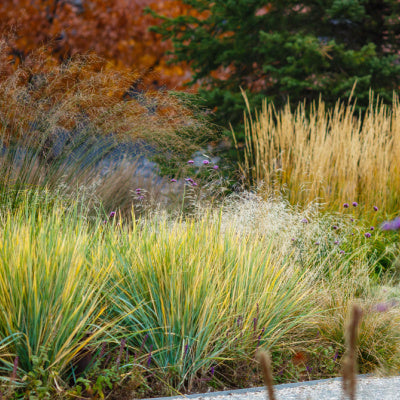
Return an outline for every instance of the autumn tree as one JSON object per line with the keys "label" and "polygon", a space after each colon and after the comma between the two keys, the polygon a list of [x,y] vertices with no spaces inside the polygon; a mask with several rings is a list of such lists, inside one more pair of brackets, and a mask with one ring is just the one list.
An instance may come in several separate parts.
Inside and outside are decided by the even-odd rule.
{"label": "autumn tree", "polygon": [[181,88],[183,83],[190,80],[190,72],[185,62],[174,65],[167,65],[168,59],[165,54],[170,47],[170,43],[161,41],[161,35],[149,31],[148,27],[158,22],[153,16],[142,13],[145,7],[150,6],[158,12],[172,16],[187,14],[191,8],[177,0],[134,0],[1,0],[0,5],[0,19],[1,33],[7,36],[11,51],[10,55],[12,62],[19,63],[31,52],[45,44],[50,50],[51,56],[62,62],[75,55],[91,52],[111,62],[111,67],[119,69],[128,67],[136,70],[140,81],[144,79],[155,87]]}

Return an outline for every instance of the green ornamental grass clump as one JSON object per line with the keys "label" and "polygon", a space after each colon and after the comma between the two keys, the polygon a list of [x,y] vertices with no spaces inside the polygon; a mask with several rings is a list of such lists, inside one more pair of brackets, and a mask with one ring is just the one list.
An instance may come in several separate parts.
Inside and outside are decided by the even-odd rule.
{"label": "green ornamental grass clump", "polygon": [[[346,312],[356,299],[363,308],[365,315],[360,327],[359,364],[364,373],[377,368],[395,370],[399,367],[398,294],[393,288],[385,292],[381,286],[383,276],[378,278],[368,252],[373,244],[373,237],[366,240],[363,229],[355,230],[354,225],[341,225],[341,233],[357,231],[357,248],[350,247],[343,255],[333,242],[323,250],[314,242],[317,235],[321,241],[325,231],[328,243],[333,230],[325,225],[327,216],[310,209],[307,215],[283,201],[236,198],[219,211],[212,210],[186,219],[172,217],[160,212],[138,219],[124,221],[118,212],[112,212],[105,218],[91,217],[80,202],[69,204],[58,202],[48,209],[43,202],[32,203],[29,198],[18,209],[1,211],[0,296],[0,391],[5,395],[50,398],[128,390],[149,395],[183,392],[210,387],[248,385],[259,378],[254,368],[254,355],[259,348],[270,349],[277,381],[319,378],[338,374],[344,349],[343,332]],[[386,288],[395,287],[387,280]],[[277,223],[280,229],[271,229]]]}

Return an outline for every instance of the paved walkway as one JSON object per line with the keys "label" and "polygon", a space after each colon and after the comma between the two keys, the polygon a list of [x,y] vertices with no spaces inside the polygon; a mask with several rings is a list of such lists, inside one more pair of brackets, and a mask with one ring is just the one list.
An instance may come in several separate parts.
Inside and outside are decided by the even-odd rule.
{"label": "paved walkway", "polygon": [[[341,386],[342,382],[340,378],[331,379],[290,384],[276,385],[275,390],[277,400],[338,400],[345,399],[342,393]],[[358,379],[356,400],[393,400],[400,399],[400,376],[388,378],[382,378],[367,376]],[[266,400],[266,393],[264,388],[254,388],[250,389],[246,389],[190,395],[165,398],[160,398],[157,400],[181,400],[185,399],[214,400]]]}

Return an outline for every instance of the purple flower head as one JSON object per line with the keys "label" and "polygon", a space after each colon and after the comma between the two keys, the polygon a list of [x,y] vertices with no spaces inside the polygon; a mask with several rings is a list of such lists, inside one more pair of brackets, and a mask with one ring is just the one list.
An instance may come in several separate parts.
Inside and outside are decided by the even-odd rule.
{"label": "purple flower head", "polygon": [[344,203],[343,206],[345,208],[349,208],[349,204],[348,203]]}
{"label": "purple flower head", "polygon": [[185,181],[190,183],[194,183],[194,180],[191,178],[185,178]]}
{"label": "purple flower head", "polygon": [[184,356],[186,356],[187,352],[188,352],[189,346],[187,343],[185,346],[184,352]]}
{"label": "purple flower head", "polygon": [[338,351],[336,351],[335,356],[334,354],[333,360],[336,361],[338,359],[339,355]]}
{"label": "purple flower head", "polygon": [[148,339],[149,335],[150,334],[147,334],[145,335],[140,347],[140,351],[143,350],[145,344],[147,339]]}
{"label": "purple flower head", "polygon": [[306,224],[307,222],[308,224],[308,220],[305,218],[304,217],[301,221],[301,222]]}
{"label": "purple flower head", "polygon": [[194,160],[190,160],[186,163],[190,164],[194,164]]}
{"label": "purple flower head", "polygon": [[213,168],[214,170],[218,170],[219,168],[219,166],[218,165],[214,165]]}
{"label": "purple flower head", "polygon": [[385,231],[392,230],[399,230],[400,228],[400,217],[396,217],[394,220],[385,222],[381,227],[381,229]]}
{"label": "purple flower head", "polygon": [[98,357],[100,360],[104,355],[106,350],[107,344],[108,343],[104,342],[102,344],[100,353]]}
{"label": "purple flower head", "polygon": [[211,366],[210,373],[211,377],[213,377],[215,370],[214,365],[212,368]]}
{"label": "purple flower head", "polygon": [[377,206],[373,206],[374,211],[378,211],[378,207]]}
{"label": "purple flower head", "polygon": [[139,200],[144,200],[145,197],[141,195],[141,196],[138,197]]}
{"label": "purple flower head", "polygon": [[371,237],[371,233],[369,232],[367,232],[363,235],[367,238],[370,238]]}
{"label": "purple flower head", "polygon": [[169,181],[173,183],[176,182],[177,182],[177,180],[173,178]]}
{"label": "purple flower head", "polygon": [[374,308],[376,310],[374,311],[381,312],[385,312],[389,310],[389,308],[390,308],[388,303],[379,303],[377,304],[376,304]]}
{"label": "purple flower head", "polygon": [[291,238],[291,240],[293,243],[296,239],[295,238]]}
{"label": "purple flower head", "polygon": [[339,227],[335,225],[333,226],[332,227],[333,230],[337,230],[338,228]]}
{"label": "purple flower head", "polygon": [[340,254],[345,254],[345,251],[344,250],[340,250]]}
{"label": "purple flower head", "polygon": [[315,245],[320,245],[320,242],[318,240],[316,243],[315,241]]}
{"label": "purple flower head", "polygon": [[110,212],[109,217],[109,219],[113,219],[115,217],[116,213],[117,212],[114,211]]}
{"label": "purple flower head", "polygon": [[14,358],[13,369],[11,379],[12,381],[16,380],[17,376],[17,373],[19,361],[19,356],[16,356],[15,360]]}
{"label": "purple flower head", "polygon": [[191,185],[195,187],[196,186],[197,186],[199,185],[195,182],[192,182]]}
{"label": "purple flower head", "polygon": [[339,241],[337,240],[335,240],[334,243],[335,245],[339,245]]}
{"label": "purple flower head", "polygon": [[307,372],[311,372],[312,371],[312,367],[311,367],[307,365],[306,364],[306,368]]}
{"label": "purple flower head", "polygon": [[259,319],[255,318],[253,320],[253,326],[254,332],[255,332],[257,328],[257,324],[258,320]]}
{"label": "purple flower head", "polygon": [[138,195],[139,194],[141,193],[143,189],[139,188],[135,189],[135,191]]}
{"label": "purple flower head", "polygon": [[147,366],[150,367],[151,362],[152,358],[152,350],[153,346],[151,343],[150,347],[149,354],[147,362]]}
{"label": "purple flower head", "polygon": [[120,345],[120,349],[119,354],[116,360],[116,364],[118,368],[119,367],[121,360],[123,352],[124,349],[126,344],[126,340],[124,339],[122,339]]}
{"label": "purple flower head", "polygon": [[353,207],[357,207],[358,205],[358,203],[356,202],[354,202],[352,203]]}
{"label": "purple flower head", "polygon": [[206,165],[210,164],[209,163],[209,161],[207,160],[203,160],[203,164]]}
{"label": "purple flower head", "polygon": [[350,221],[353,222],[354,222],[354,218],[350,218]]}
{"label": "purple flower head", "polygon": [[370,230],[373,231],[374,229],[373,225],[372,227],[371,225]]}

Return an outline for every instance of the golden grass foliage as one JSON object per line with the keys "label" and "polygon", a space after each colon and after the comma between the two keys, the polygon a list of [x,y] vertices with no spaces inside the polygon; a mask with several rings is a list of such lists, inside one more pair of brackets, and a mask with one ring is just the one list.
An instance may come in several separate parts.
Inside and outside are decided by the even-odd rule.
{"label": "golden grass foliage", "polygon": [[291,110],[289,105],[278,111],[273,105],[264,100],[261,111],[257,111],[252,115],[245,93],[243,92],[247,106],[247,113],[244,118],[246,139],[245,144],[245,157],[240,167],[244,180],[248,183],[257,184],[284,194],[292,204],[307,204],[317,199],[328,204],[328,208],[333,209],[346,202],[356,201],[362,206],[371,207],[376,205],[390,213],[397,210],[400,191],[400,106],[398,97],[394,96],[392,108],[381,104],[372,94],[368,111],[361,117],[355,113],[355,106],[338,101],[334,109],[327,109],[322,99],[317,105],[313,104],[308,112],[304,104],[300,104],[296,110]]}

